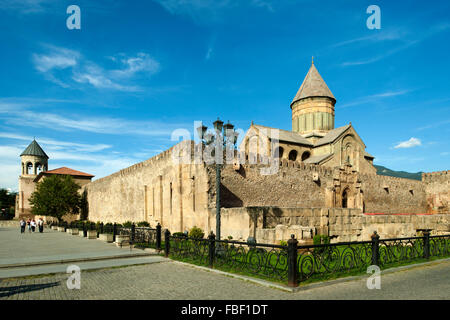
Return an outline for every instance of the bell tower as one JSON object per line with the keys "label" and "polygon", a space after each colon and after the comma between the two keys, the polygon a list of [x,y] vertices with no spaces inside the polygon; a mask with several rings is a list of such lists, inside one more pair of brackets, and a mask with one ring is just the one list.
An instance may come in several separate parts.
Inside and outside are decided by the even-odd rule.
{"label": "bell tower", "polygon": [[34,180],[40,172],[47,171],[48,169],[48,160],[49,158],[38,143],[34,139],[27,148],[20,154],[21,162],[21,174],[19,177],[19,189],[16,212],[16,218],[31,214],[31,207],[28,201],[35,188],[35,184]]}
{"label": "bell tower", "polygon": [[297,132],[302,135],[310,133],[325,133],[333,129],[334,129],[334,108],[336,100],[328,87],[320,75],[314,64],[313,60],[311,66],[302,84],[290,106],[292,110],[292,131]]}

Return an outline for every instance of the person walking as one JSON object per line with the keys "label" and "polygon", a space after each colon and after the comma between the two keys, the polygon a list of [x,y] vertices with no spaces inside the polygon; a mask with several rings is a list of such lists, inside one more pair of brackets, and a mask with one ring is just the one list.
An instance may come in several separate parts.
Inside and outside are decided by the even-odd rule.
{"label": "person walking", "polygon": [[24,233],[25,231],[26,223],[24,219],[22,218],[20,222],[20,225],[21,233]]}
{"label": "person walking", "polygon": [[31,227],[33,234],[35,231],[36,225],[36,221],[33,219],[31,222]]}
{"label": "person walking", "polygon": [[32,219],[28,218],[27,223],[29,233],[31,233],[31,220]]}
{"label": "person walking", "polygon": [[39,218],[38,223],[39,232],[42,233],[43,233],[44,222],[42,218]]}

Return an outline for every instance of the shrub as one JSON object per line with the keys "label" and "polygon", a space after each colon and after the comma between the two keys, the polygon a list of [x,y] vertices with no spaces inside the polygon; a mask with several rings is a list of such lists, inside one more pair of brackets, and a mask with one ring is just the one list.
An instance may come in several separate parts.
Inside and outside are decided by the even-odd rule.
{"label": "shrub", "polygon": [[204,233],[202,229],[195,226],[189,231],[189,237],[194,238],[198,238],[200,239],[204,237]]}
{"label": "shrub", "polygon": [[287,246],[288,245],[287,241],[281,240],[280,243],[281,246]]}
{"label": "shrub", "polygon": [[172,234],[172,236],[179,237],[186,237],[186,234],[182,232],[176,232]]}
{"label": "shrub", "polygon": [[139,227],[150,227],[150,224],[146,221],[140,221],[142,222],[138,222],[137,225]]}
{"label": "shrub", "polygon": [[121,225],[125,228],[131,228],[131,227],[133,223],[131,221],[127,221]]}
{"label": "shrub", "polygon": [[[313,244],[316,245],[325,244],[329,244],[330,242],[330,237],[326,235],[315,235],[313,238]],[[321,251],[325,249],[323,248],[316,248],[315,250]]]}

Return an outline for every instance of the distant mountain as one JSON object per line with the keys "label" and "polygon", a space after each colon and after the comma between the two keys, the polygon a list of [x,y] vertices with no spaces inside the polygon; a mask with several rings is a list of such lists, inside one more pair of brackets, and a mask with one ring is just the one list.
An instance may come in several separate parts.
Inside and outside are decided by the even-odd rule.
{"label": "distant mountain", "polygon": [[375,165],[374,165],[377,170],[377,175],[381,175],[404,178],[417,180],[421,180],[422,174],[422,172],[412,173],[407,172],[403,171],[395,171],[387,168],[383,166]]}

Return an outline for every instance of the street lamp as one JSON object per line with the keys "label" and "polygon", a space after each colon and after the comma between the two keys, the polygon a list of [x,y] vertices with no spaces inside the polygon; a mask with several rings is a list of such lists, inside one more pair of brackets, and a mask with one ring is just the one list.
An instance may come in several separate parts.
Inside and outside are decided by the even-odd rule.
{"label": "street lamp", "polygon": [[221,174],[221,164],[223,161],[223,150],[232,147],[233,157],[238,134],[234,129],[234,125],[229,122],[225,125],[219,118],[213,123],[214,127],[214,133],[207,133],[207,127],[203,125],[199,126],[197,129],[198,134],[203,144],[214,146],[215,153],[216,175],[216,239],[220,241],[221,235],[220,228],[221,230],[220,209],[220,196]]}

